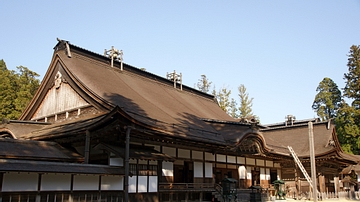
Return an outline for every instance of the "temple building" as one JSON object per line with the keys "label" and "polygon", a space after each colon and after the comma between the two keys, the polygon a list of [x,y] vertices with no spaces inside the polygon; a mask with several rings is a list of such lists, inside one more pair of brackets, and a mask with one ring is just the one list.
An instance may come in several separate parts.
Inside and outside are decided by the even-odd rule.
{"label": "temple building", "polygon": [[71,44],[67,41],[59,40],[54,49],[52,60],[37,92],[18,120],[4,120],[0,126],[0,201],[143,201],[221,201],[224,194],[224,179],[229,179],[235,185],[231,193],[240,197],[247,197],[253,187],[260,187],[265,190],[271,190],[274,181],[283,180],[292,190],[294,196],[309,190],[309,184],[288,150],[290,145],[306,170],[310,174],[310,164],[308,126],[311,122],[313,126],[314,142],[318,188],[320,192],[338,192],[341,188],[339,182],[340,172],[346,167],[357,164],[360,160],[357,156],[346,154],[342,151],[337,138],[334,125],[331,121],[323,122],[318,119],[296,120],[291,117],[283,123],[262,125],[253,120],[240,120],[232,118],[220,108],[214,96],[202,92],[182,84],[182,75],[175,72],[169,74],[164,78],[125,63],[122,58],[122,52],[112,48],[101,55]]}

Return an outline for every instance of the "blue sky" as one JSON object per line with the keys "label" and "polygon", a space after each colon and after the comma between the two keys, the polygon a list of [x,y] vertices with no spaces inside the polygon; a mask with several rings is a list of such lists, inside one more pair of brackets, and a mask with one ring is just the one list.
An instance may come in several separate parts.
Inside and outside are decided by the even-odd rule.
{"label": "blue sky", "polygon": [[317,117],[311,108],[319,82],[325,77],[331,78],[340,88],[344,87],[343,75],[347,72],[347,55],[351,45],[360,45],[360,0],[340,1],[336,0],[302,1],[255,0],[247,1],[234,0],[224,1],[183,0],[179,1],[67,1],[0,1],[1,30],[0,35],[0,59],[4,59],[9,69],[14,69],[18,66],[23,65],[38,73],[43,77],[50,63],[57,37],[69,41],[73,44],[100,54],[113,46],[123,50],[125,63],[141,68],[165,78],[167,72],[177,71],[183,73],[183,84],[193,87],[204,73],[216,89],[226,87],[232,91],[232,97],[238,100],[238,85],[244,84],[250,97],[253,97],[253,113],[259,116],[262,124],[282,122],[287,114],[293,114],[298,120]]}

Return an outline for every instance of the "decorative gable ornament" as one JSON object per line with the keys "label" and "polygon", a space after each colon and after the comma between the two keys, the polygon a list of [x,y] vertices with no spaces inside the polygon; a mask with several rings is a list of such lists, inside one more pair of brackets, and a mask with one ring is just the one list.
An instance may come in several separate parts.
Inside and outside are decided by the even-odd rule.
{"label": "decorative gable ornament", "polygon": [[62,74],[58,71],[55,77],[55,82],[54,80],[55,86],[55,88],[58,89],[60,88],[62,81]]}

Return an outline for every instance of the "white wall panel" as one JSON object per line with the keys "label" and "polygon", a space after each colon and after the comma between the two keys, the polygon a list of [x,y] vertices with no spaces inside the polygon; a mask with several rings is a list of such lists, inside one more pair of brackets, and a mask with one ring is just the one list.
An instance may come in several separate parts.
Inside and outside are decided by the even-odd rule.
{"label": "white wall panel", "polygon": [[162,153],[166,154],[173,157],[176,157],[176,149],[174,148],[167,147],[163,147],[163,149]]}
{"label": "white wall panel", "polygon": [[270,169],[268,168],[266,168],[266,180],[270,180]]}
{"label": "white wall panel", "polygon": [[246,164],[249,165],[255,165],[255,159],[250,158],[246,158]]}
{"label": "white wall panel", "polygon": [[101,179],[101,190],[123,190],[124,177],[122,176],[102,176]]}
{"label": "white wall panel", "polygon": [[268,161],[267,159],[266,163],[266,167],[274,167],[273,161]]}
{"label": "white wall panel", "polygon": [[196,151],[192,151],[192,159],[203,160],[203,152]]}
{"label": "white wall panel", "polygon": [[138,160],[138,164],[147,165],[148,163],[148,161],[146,160]]}
{"label": "white wall panel", "polygon": [[157,191],[158,183],[158,177],[156,176],[149,176],[149,186],[148,184],[149,188],[149,192],[157,192],[158,190]]}
{"label": "white wall panel", "polygon": [[173,176],[173,163],[171,162],[162,162],[162,176]]}
{"label": "white wall panel", "polygon": [[26,173],[4,173],[3,178],[2,191],[37,191],[38,183],[38,174]]}
{"label": "white wall panel", "polygon": [[240,164],[245,164],[245,157],[237,157],[237,163]]}
{"label": "white wall panel", "polygon": [[256,159],[256,165],[259,166],[265,166],[265,161],[264,160]]}
{"label": "white wall panel", "polygon": [[71,180],[71,175],[69,174],[43,174],[41,178],[41,191],[57,191],[70,190]]}
{"label": "white wall panel", "polygon": [[194,162],[194,177],[199,177],[199,178],[204,176],[203,173],[203,163],[201,162]]}
{"label": "white wall panel", "polygon": [[114,166],[124,166],[123,163],[123,159],[119,157],[117,158],[115,158],[111,157],[110,160],[109,165]]}
{"label": "white wall panel", "polygon": [[236,157],[234,156],[227,156],[227,162],[230,163],[236,163]]}
{"label": "white wall panel", "polygon": [[190,159],[190,150],[178,149],[178,156],[179,158],[183,158]]}
{"label": "white wall panel", "polygon": [[260,168],[260,180],[266,180],[266,176],[265,173],[266,175],[265,170],[264,168]]}
{"label": "white wall panel", "polygon": [[142,193],[147,192],[147,176],[138,176],[138,193]]}
{"label": "white wall panel", "polygon": [[153,160],[149,160],[149,165],[157,165],[159,163],[157,161]]}
{"label": "white wall panel", "polygon": [[136,184],[137,176],[134,176],[130,177],[129,175],[129,180],[128,184],[129,182],[128,192],[131,193],[136,193]]}
{"label": "white wall panel", "polygon": [[238,171],[239,175],[239,179],[246,179],[246,167],[244,166],[239,166]]}
{"label": "white wall panel", "polygon": [[74,175],[73,190],[98,190],[99,188],[99,176],[95,175]]}
{"label": "white wall panel", "polygon": [[225,155],[217,154],[216,157],[217,162],[226,162],[226,156]]}
{"label": "white wall panel", "polygon": [[215,155],[214,154],[205,152],[205,160],[210,161],[215,161]]}
{"label": "white wall panel", "polygon": [[252,179],[252,172],[251,174],[252,167],[246,166],[247,175],[247,179]]}
{"label": "white wall panel", "polygon": [[213,164],[211,163],[205,163],[205,177],[208,178],[212,178],[213,176]]}

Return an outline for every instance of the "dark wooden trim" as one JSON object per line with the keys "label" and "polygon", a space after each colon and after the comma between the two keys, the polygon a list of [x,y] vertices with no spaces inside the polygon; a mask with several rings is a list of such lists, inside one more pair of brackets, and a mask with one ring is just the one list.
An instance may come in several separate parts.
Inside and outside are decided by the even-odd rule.
{"label": "dark wooden trim", "polygon": [[38,180],[37,191],[40,192],[41,190],[41,185],[42,175],[40,172],[38,175]]}

